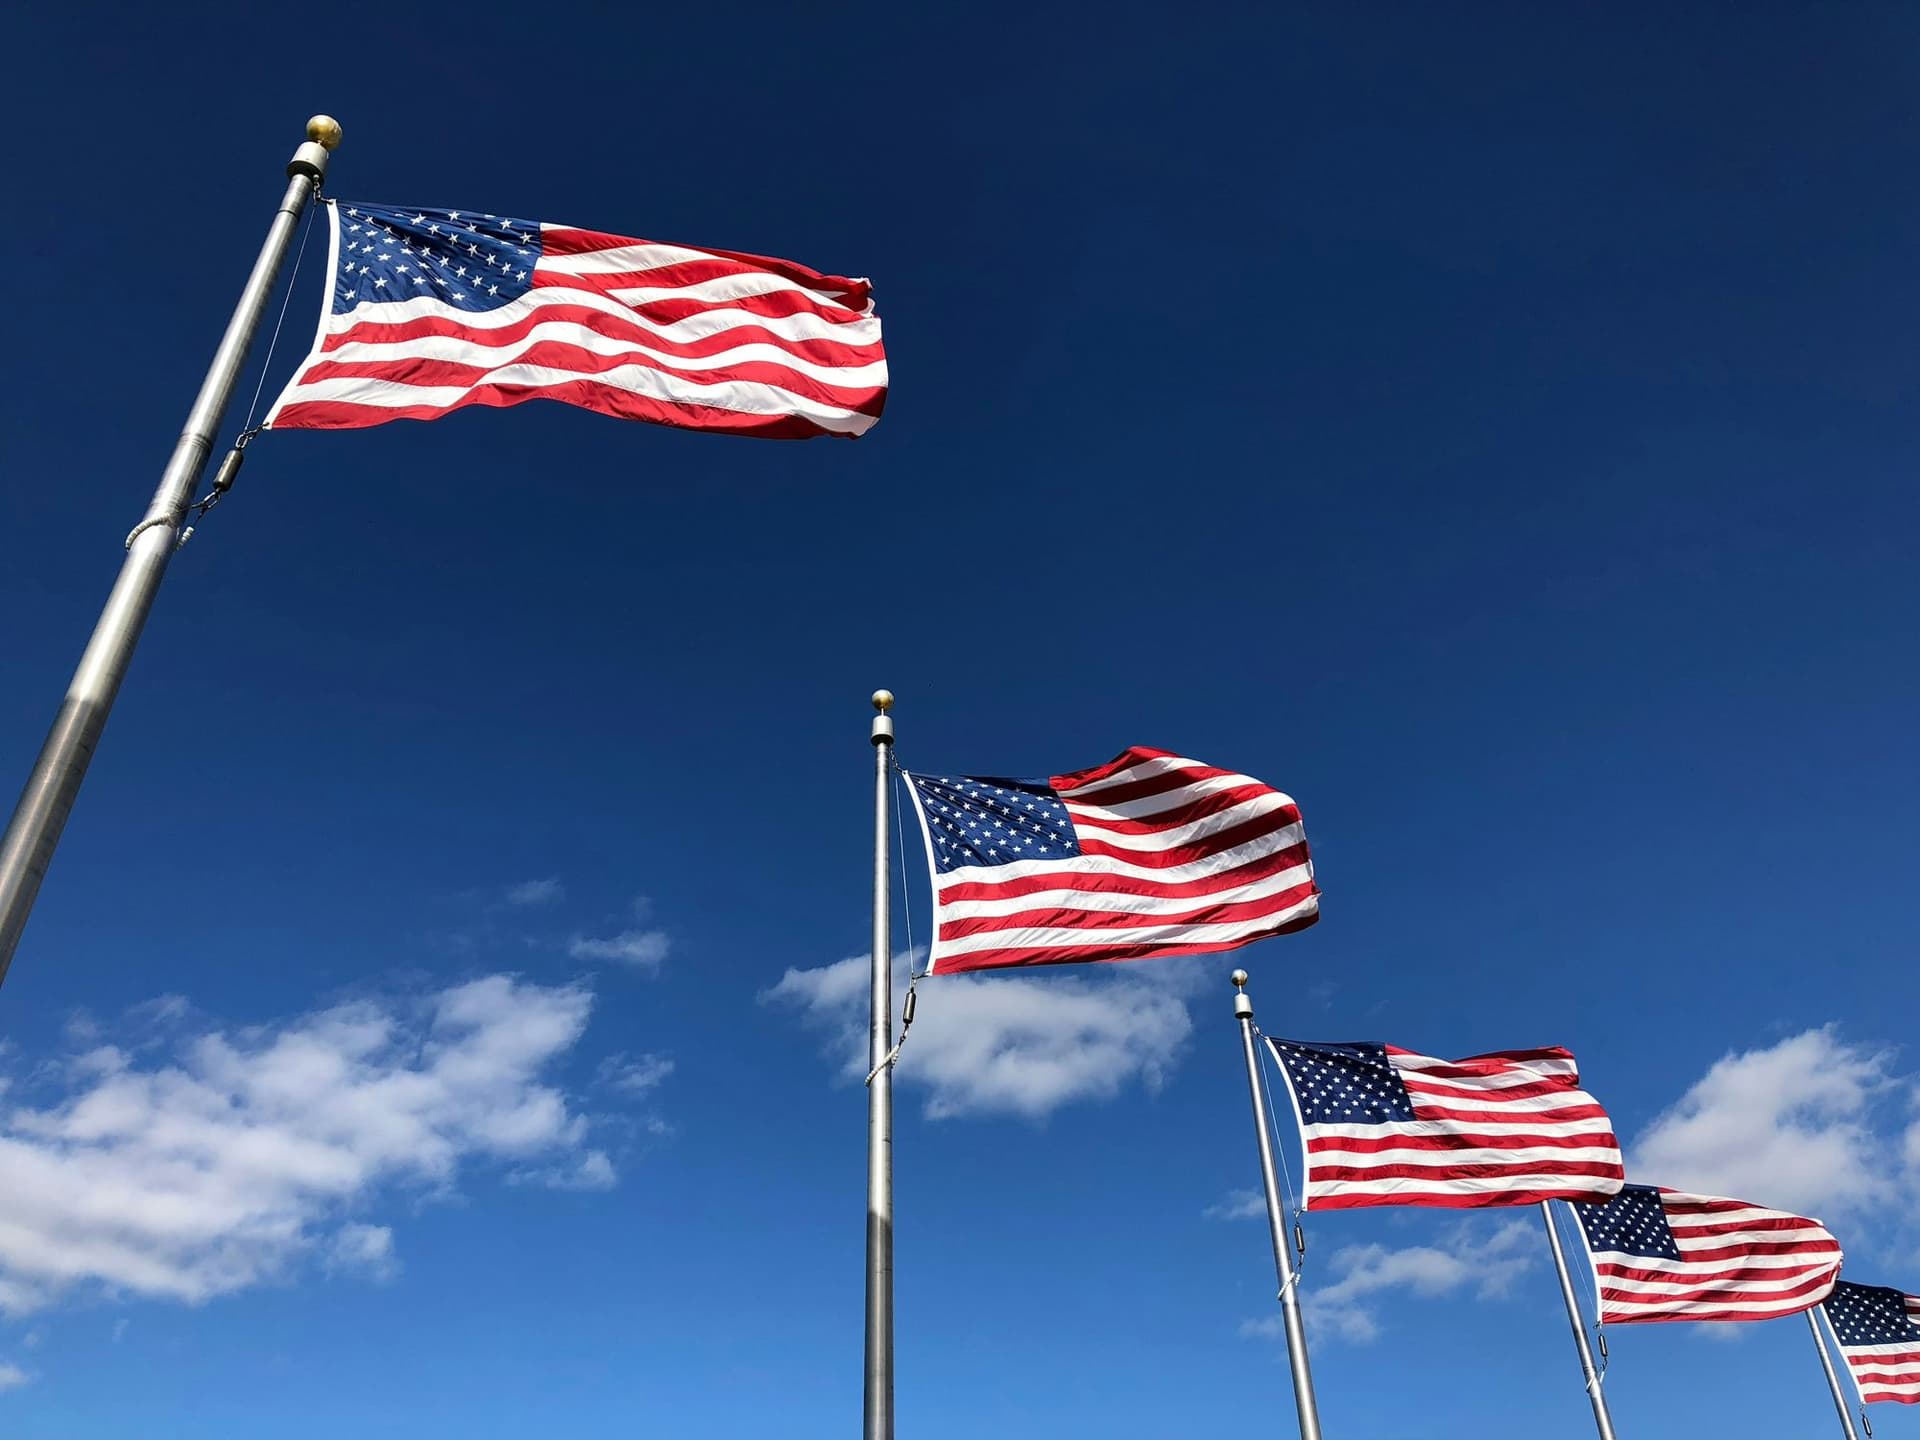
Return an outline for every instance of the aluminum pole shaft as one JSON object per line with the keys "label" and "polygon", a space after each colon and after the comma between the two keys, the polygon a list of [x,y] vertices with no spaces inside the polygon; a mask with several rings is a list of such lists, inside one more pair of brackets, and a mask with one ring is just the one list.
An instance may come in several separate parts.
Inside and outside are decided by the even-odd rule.
{"label": "aluminum pole shaft", "polygon": [[1244,991],[1247,973],[1237,969],[1232,976],[1236,991],[1233,1007],[1241,1032],[1279,1290],[1279,1295],[1301,1440],[1320,1440],[1321,1431],[1298,1294],[1287,1218],[1278,1185],[1268,1112],[1261,1083],[1251,1001]]}
{"label": "aluminum pole shaft", "polygon": [[1551,1201],[1542,1201],[1541,1210],[1548,1234],[1559,1283],[1579,1357],[1588,1397],[1593,1411],[1600,1440],[1616,1440],[1599,1373],[1596,1368],[1562,1245],[1551,1211]]}
{"label": "aluminum pole shaft", "polygon": [[893,741],[892,693],[882,690],[874,693],[871,737],[875,758],[873,912],[868,1103],[868,1168],[866,1258],[864,1440],[894,1440],[893,1215],[891,1135],[891,1065],[887,1063],[892,1047],[891,945],[888,792]]}
{"label": "aluminum pole shaft", "polygon": [[1804,1312],[1806,1316],[1846,1440],[1859,1440],[1831,1354],[1816,1318],[1816,1306]]}
{"label": "aluminum pole shaft", "polygon": [[123,565],[0,844],[0,982],[4,981],[39,890],[174,550],[178,535],[299,220],[326,171],[330,151],[339,141],[339,125],[320,115],[308,123],[309,140],[298,147],[287,168],[288,186],[143,520],[131,539]]}

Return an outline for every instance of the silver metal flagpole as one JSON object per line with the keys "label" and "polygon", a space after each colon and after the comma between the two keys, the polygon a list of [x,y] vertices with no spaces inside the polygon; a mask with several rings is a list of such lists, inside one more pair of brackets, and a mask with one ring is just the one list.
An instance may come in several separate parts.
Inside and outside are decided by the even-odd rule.
{"label": "silver metal flagpole", "polygon": [[1551,1201],[1542,1201],[1541,1206],[1559,1281],[1584,1376],[1586,1391],[1592,1407],[1600,1440],[1615,1440],[1615,1433],[1603,1391],[1600,1374],[1596,1368],[1561,1241],[1552,1216]]}
{"label": "silver metal flagpole", "polygon": [[1859,1440],[1852,1418],[1832,1357],[1815,1315],[1816,1310],[1821,1307],[1810,1308],[1805,1312],[1846,1440]]}
{"label": "silver metal flagpole", "polygon": [[126,558],[4,835],[0,840],[0,983],[4,980],[41,884],[156,595],[249,348],[299,220],[325,174],[331,152],[342,138],[339,123],[325,115],[313,117],[287,168],[288,186],[145,516],[129,537]]}
{"label": "silver metal flagpole", "polygon": [[888,792],[894,733],[889,711],[895,700],[890,690],[874,691],[871,737],[875,758],[875,821],[868,1108],[868,1189],[866,1249],[864,1440],[894,1440],[893,1220],[891,1136],[891,1065],[887,1062],[892,1050],[890,889]]}
{"label": "silver metal flagpole", "polygon": [[1301,1440],[1320,1440],[1321,1431],[1293,1265],[1288,1222],[1277,1182],[1269,1119],[1261,1084],[1251,1001],[1244,988],[1250,976],[1237,968],[1230,977],[1235,988],[1234,1009],[1241,1031],[1277,1276],[1280,1284],[1279,1294]]}

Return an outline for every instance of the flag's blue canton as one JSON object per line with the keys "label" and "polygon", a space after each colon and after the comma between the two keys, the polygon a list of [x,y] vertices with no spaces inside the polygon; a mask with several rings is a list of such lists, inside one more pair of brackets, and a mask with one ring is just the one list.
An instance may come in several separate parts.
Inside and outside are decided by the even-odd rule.
{"label": "flag's blue canton", "polygon": [[1056,861],[1081,854],[1067,809],[1044,780],[908,775],[920,799],[932,843],[935,873],[943,874],[964,866],[996,866],[1024,860]]}
{"label": "flag's blue canton", "polygon": [[1572,1207],[1584,1229],[1591,1250],[1612,1251],[1649,1258],[1680,1259],[1680,1253],[1655,1186],[1627,1185],[1613,1198],[1603,1203],[1575,1202]]}
{"label": "flag's blue canton", "polygon": [[1314,1044],[1283,1040],[1269,1040],[1285,1068],[1305,1124],[1354,1124],[1410,1122],[1416,1119],[1411,1097],[1389,1060],[1384,1045],[1372,1042]]}
{"label": "flag's blue canton", "polygon": [[1838,1283],[1825,1303],[1826,1312],[1841,1343],[1848,1346],[1920,1343],[1920,1327],[1908,1315],[1906,1297],[1901,1291],[1886,1287],[1867,1286],[1843,1281]]}
{"label": "flag's blue canton", "polygon": [[430,296],[444,304],[467,311],[487,311],[506,304],[527,292],[543,244],[538,223],[475,212],[431,209],[402,210],[376,206],[339,204],[339,251],[332,305],[335,313],[345,313],[360,304]]}

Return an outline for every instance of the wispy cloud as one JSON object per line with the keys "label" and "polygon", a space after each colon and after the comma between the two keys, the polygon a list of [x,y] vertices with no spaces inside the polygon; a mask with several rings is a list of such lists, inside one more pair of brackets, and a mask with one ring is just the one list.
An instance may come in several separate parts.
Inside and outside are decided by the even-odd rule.
{"label": "wispy cloud", "polygon": [[1221,1200],[1209,1206],[1202,1212],[1205,1219],[1233,1220],[1264,1217],[1267,1213],[1265,1199],[1260,1191],[1242,1188],[1229,1191]]}
{"label": "wispy cloud", "polygon": [[638,1095],[652,1092],[675,1071],[675,1062],[669,1057],[650,1053],[632,1057],[619,1053],[607,1057],[601,1061],[596,1073],[596,1084],[630,1095]]}
{"label": "wispy cloud", "polygon": [[[1335,1250],[1328,1263],[1336,1278],[1331,1284],[1301,1291],[1308,1322],[1315,1332],[1355,1343],[1371,1342],[1381,1333],[1378,1302],[1396,1290],[1427,1299],[1467,1292],[1481,1299],[1498,1299],[1508,1295],[1515,1280],[1535,1263],[1536,1228],[1529,1217],[1505,1220],[1490,1230],[1463,1220],[1438,1244],[1394,1248],[1374,1243]],[[1278,1312],[1242,1323],[1241,1335],[1276,1339],[1284,1333]]]}
{"label": "wispy cloud", "polygon": [[635,897],[631,905],[632,918],[639,923],[604,938],[594,938],[576,934],[569,944],[568,952],[574,959],[612,961],[645,970],[657,969],[671,951],[671,940],[666,931],[651,924],[653,905],[649,896]]}
{"label": "wispy cloud", "polygon": [[586,989],[495,975],[409,999],[357,1000],[268,1026],[176,1034],[155,1048],[147,1037],[117,1035],[36,1073],[30,1095],[0,1120],[0,1173],[7,1175],[6,1224],[0,1227],[0,1313],[27,1315],[75,1293],[160,1298],[196,1303],[290,1274],[307,1258],[377,1270],[393,1256],[387,1227],[344,1221],[396,1187],[427,1195],[450,1193],[469,1164],[540,1165],[566,1177],[589,1163],[585,1120],[547,1076],[581,1039],[593,1003]]}
{"label": "wispy cloud", "polygon": [[[1192,1031],[1185,1000],[1197,973],[1175,962],[1159,962],[1148,971],[1084,976],[940,976],[923,983],[916,1021],[895,1076],[898,1084],[925,1087],[930,1118],[1008,1113],[1037,1119],[1068,1103],[1112,1098],[1133,1082],[1157,1090],[1177,1063]],[[813,969],[789,969],[778,983],[760,995],[761,1002],[792,1006],[806,1023],[825,1031],[843,1077],[865,1077],[869,960],[863,955]],[[904,986],[909,958],[895,956],[896,978]]]}
{"label": "wispy cloud", "polygon": [[628,929],[609,937],[594,938],[577,935],[568,943],[568,954],[575,959],[614,961],[637,968],[650,970],[657,968],[670,952],[671,944],[669,936],[662,930]]}
{"label": "wispy cloud", "polygon": [[0,1362],[0,1392],[16,1389],[29,1383],[32,1377],[18,1366],[8,1362]]}
{"label": "wispy cloud", "polygon": [[507,906],[522,908],[542,906],[555,903],[565,898],[565,886],[557,876],[523,881],[508,886],[501,897]]}
{"label": "wispy cloud", "polygon": [[399,1263],[394,1251],[394,1236],[390,1227],[353,1223],[344,1225],[335,1231],[327,1250],[325,1265],[328,1273],[352,1275],[383,1283],[390,1281],[399,1273]]}

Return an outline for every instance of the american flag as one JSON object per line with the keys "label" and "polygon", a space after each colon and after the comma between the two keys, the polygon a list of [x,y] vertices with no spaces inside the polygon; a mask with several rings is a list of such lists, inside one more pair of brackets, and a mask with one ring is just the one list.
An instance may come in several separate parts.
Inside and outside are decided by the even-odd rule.
{"label": "american flag", "polygon": [[1624,1181],[1621,1153],[1608,1116],[1581,1088],[1573,1054],[1561,1048],[1500,1052],[1447,1062],[1377,1042],[1312,1043],[1266,1037],[1287,1081],[1303,1136],[1305,1208],[1322,1210],[1387,1206],[1467,1208],[1532,1204],[1549,1199],[1611,1197]]}
{"label": "american flag", "polygon": [[1608,1203],[1573,1205],[1595,1270],[1602,1324],[1666,1321],[1747,1321],[1791,1314],[1821,1303],[1834,1286],[1843,1256],[1836,1239],[1815,1220],[1733,1199],[1689,1194],[1645,1185],[1629,1185]]}
{"label": "american flag", "polygon": [[1844,1282],[1837,1283],[1823,1306],[1864,1403],[1880,1402],[1920,1403],[1920,1299],[1895,1289]]}
{"label": "american flag", "polygon": [[1318,893],[1298,810],[1289,797],[1249,777],[1159,750],[1135,746],[1102,766],[1044,780],[908,775],[925,839],[935,895],[935,931],[927,969],[939,973],[1058,963],[1126,960],[1224,950],[1312,924],[1318,918]]}
{"label": "american flag", "polygon": [[621,418],[775,438],[862,434],[878,420],[886,397],[887,367],[867,282],[824,275],[787,261],[672,245],[470,211],[330,203],[330,279],[314,347],[269,414],[269,428],[353,429],[401,418],[431,419],[467,405],[510,406],[535,397],[557,400]]}

